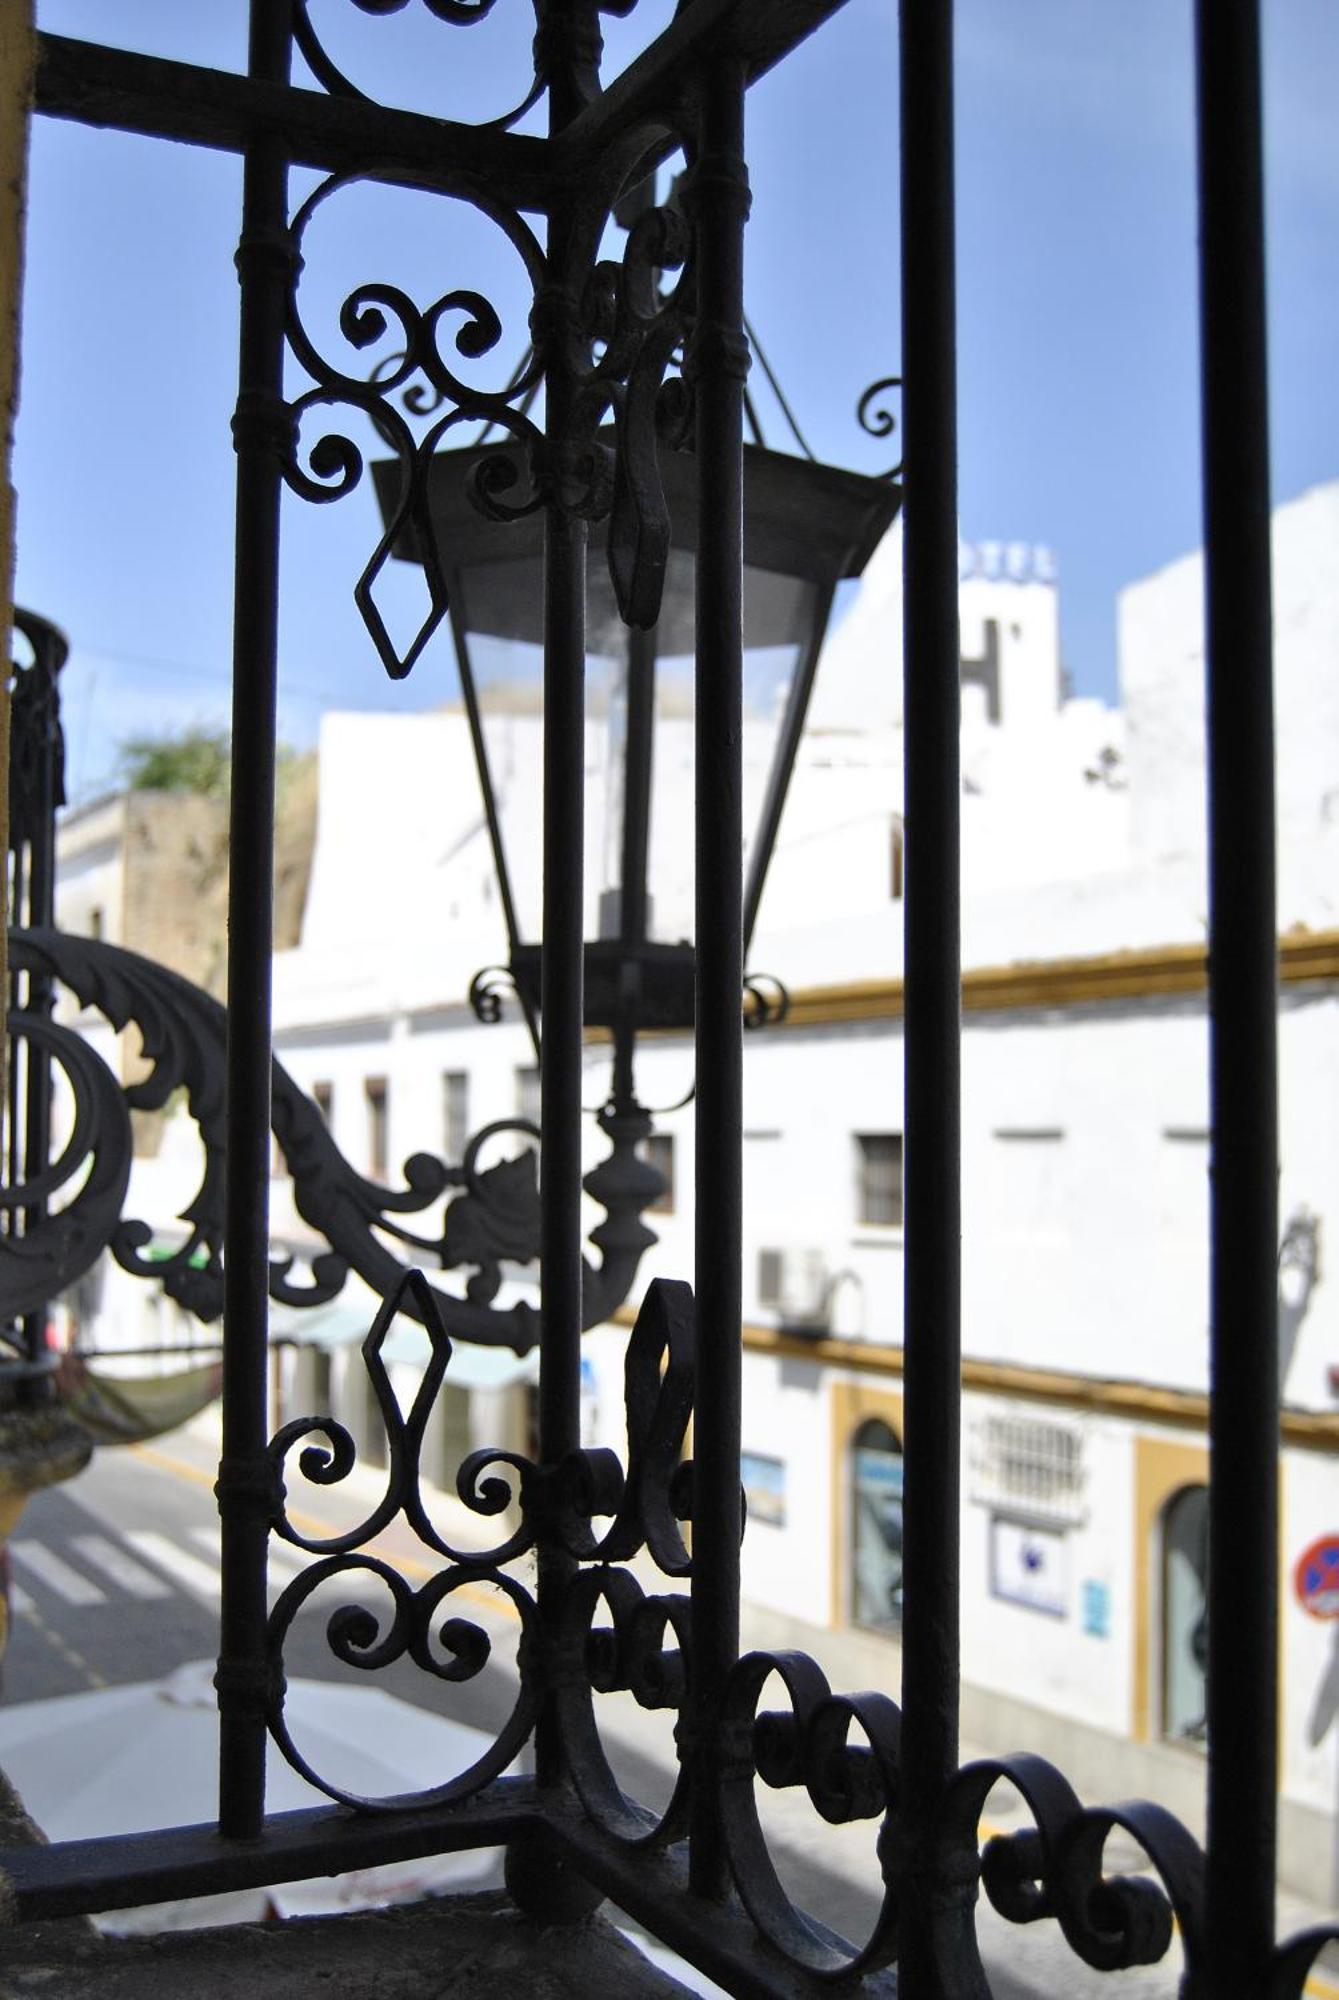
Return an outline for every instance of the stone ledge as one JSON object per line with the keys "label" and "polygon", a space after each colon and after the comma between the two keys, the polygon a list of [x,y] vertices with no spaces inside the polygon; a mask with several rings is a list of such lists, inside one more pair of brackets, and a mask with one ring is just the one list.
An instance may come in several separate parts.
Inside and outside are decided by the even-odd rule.
{"label": "stone ledge", "polygon": [[652,1965],[600,1915],[568,1927],[546,1929],[525,1916],[501,1892],[430,1900],[384,1910],[124,1938],[81,1935],[59,1925],[32,1925],[0,1934],[0,2000],[217,2000],[390,2000],[591,2000],[595,1994],[630,2000],[681,2000],[687,1989]]}

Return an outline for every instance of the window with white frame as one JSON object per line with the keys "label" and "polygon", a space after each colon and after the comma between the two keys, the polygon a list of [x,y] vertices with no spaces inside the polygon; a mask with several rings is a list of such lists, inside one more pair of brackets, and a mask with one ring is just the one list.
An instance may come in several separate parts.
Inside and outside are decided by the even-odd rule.
{"label": "window with white frame", "polygon": [[469,1072],[461,1070],[447,1070],[442,1075],[443,1142],[445,1157],[449,1162],[458,1164],[462,1159],[469,1140]]}
{"label": "window with white frame", "polygon": [[855,1134],[856,1158],[856,1218],[859,1225],[875,1227],[900,1227],[903,1222],[903,1135],[899,1133]]}
{"label": "window with white frame", "polygon": [[367,1115],[367,1148],[368,1170],[371,1179],[383,1181],[387,1178],[389,1162],[388,1125],[388,1082],[384,1076],[369,1077],[364,1080],[364,1090]]}
{"label": "window with white frame", "polygon": [[649,1135],[642,1143],[640,1150],[642,1157],[662,1175],[666,1186],[647,1206],[648,1212],[673,1213],[675,1206],[675,1159],[673,1134],[657,1132]]}

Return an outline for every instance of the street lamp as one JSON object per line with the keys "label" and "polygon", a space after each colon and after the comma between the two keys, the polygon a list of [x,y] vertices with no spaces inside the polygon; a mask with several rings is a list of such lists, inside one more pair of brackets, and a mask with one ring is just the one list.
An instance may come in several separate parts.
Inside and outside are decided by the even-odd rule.
{"label": "street lamp", "polygon": [[[699,529],[696,468],[690,453],[663,449],[658,466],[669,518],[668,550],[657,618],[646,628],[622,622],[607,561],[608,517],[591,523],[586,615],[588,660],[608,662],[603,680],[607,745],[605,869],[594,936],[584,944],[584,1025],[609,1032],[614,1045],[613,1104],[635,1104],[631,1064],[636,1035],[647,1029],[692,1029],[694,1018],[694,948],[682,937],[657,935],[650,878],[656,733],[673,728],[695,657],[695,563]],[[744,640],[746,664],[746,735],[771,738],[750,852],[744,903],[744,950],[749,946],[838,582],[858,576],[899,510],[898,485],[753,443],[744,447]],[[510,981],[534,1033],[540,1005],[540,946],[527,936],[503,829],[503,813],[487,733],[481,656],[543,646],[543,513],[535,510],[503,521],[489,516],[475,498],[481,475],[507,446],[485,441],[431,458],[424,504],[405,516],[402,467],[388,460],[373,468],[385,523],[401,522],[390,553],[432,571],[445,592],[507,935]],[[476,979],[475,1003],[496,1019],[498,995]],[[595,447],[614,449],[614,431],[596,432]]]}

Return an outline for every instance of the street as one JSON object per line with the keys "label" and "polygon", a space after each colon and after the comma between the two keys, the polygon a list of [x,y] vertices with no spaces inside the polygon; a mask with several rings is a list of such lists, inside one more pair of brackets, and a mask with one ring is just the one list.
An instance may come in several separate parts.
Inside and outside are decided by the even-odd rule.
{"label": "street", "polygon": [[[101,1451],[79,1479],[33,1497],[13,1542],[14,1616],[4,1680],[5,1705],[158,1677],[189,1661],[212,1659],[217,1645],[218,1531],[207,1440],[183,1431],[160,1446]],[[784,1883],[794,1899],[851,1938],[867,1934],[876,1906],[869,1884],[877,1880],[873,1822],[832,1829],[816,1818],[804,1794],[764,1794],[764,1817]],[[982,1944],[996,2000],[1084,2000],[1096,1995],[1173,2000],[1179,1969],[1179,1948],[1160,1967],[1113,1975],[1094,1974],[1074,1959],[1050,1922],[1023,1928],[1007,1925],[982,1903],[980,1914]],[[517,1622],[505,1605],[491,1610],[478,1592],[459,1612],[484,1624],[495,1645],[487,1667],[464,1684],[442,1682],[403,1660],[374,1676],[377,1687],[495,1735],[504,1722],[515,1690],[511,1659]],[[639,1711],[629,1695],[601,1697],[611,1761],[623,1786],[653,1806],[666,1797],[673,1748],[666,1716]],[[351,1598],[347,1582],[323,1611],[306,1610],[296,1619],[285,1654],[288,1678],[348,1679],[352,1672],[332,1659],[324,1630],[330,1608]],[[303,1485],[300,1511],[342,1524],[349,1520],[348,1499]],[[304,1559],[280,1548],[272,1566],[274,1587],[283,1588]],[[416,1576],[408,1541],[388,1530],[381,1549]],[[1006,1827],[1019,1821],[991,1796],[987,1818]],[[360,1501],[375,1492],[371,1474],[361,1473]],[[1334,1995],[1337,1988],[1318,1977],[1314,1993]],[[452,1774],[424,1772],[425,1785]],[[1139,1865],[1134,1852],[1119,1865]]]}

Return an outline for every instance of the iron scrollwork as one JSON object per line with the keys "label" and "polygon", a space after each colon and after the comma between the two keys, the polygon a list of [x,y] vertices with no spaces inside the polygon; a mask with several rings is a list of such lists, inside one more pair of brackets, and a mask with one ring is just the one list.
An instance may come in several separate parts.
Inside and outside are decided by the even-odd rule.
{"label": "iron scrollwork", "polygon": [[[1,1240],[7,1309],[31,1311],[75,1282],[106,1247],[125,1271],[161,1283],[169,1296],[204,1322],[222,1312],[225,1009],[192,982],[120,946],[43,929],[11,932],[10,961],[15,970],[57,980],[117,1029],[138,1028],[148,1071],[123,1089],[97,1054],[74,1031],[34,1016],[15,1016],[13,1029],[46,1050],[68,1079],[73,1122],[59,1159],[2,1196],[6,1209],[30,1213],[92,1163],[86,1179],[64,1208]],[[474,1135],[458,1165],[419,1153],[404,1162],[404,1188],[389,1188],[358,1174],[338,1150],[319,1111],[276,1061],[272,1073],[272,1128],[291,1175],[296,1211],[327,1246],[309,1258],[310,1279],[297,1279],[291,1254],[270,1262],[269,1295],[286,1306],[316,1306],[337,1297],[352,1270],[383,1298],[396,1292],[410,1260],[468,1272],[463,1298],[432,1286],[437,1309],[455,1337],[527,1352],[538,1340],[539,1312],[527,1299],[496,1306],[506,1263],[524,1267],[538,1256],[539,1211],[532,1123],[519,1118],[495,1122]],[[587,1177],[588,1190],[607,1212],[591,1237],[600,1259],[586,1264],[585,1324],[598,1324],[620,1305],[653,1234],[639,1218],[663,1185],[659,1173],[637,1154],[651,1123],[644,1113],[608,1111],[601,1119],[611,1152]],[[200,1137],[204,1161],[197,1190],[181,1211],[184,1239],[164,1254],[148,1223],[122,1215],[132,1151],[129,1110],[161,1110],[179,1089]],[[509,1133],[526,1142],[517,1154],[484,1167],[483,1149]],[[443,1202],[441,1224],[427,1231],[410,1222]]]}
{"label": "iron scrollwork", "polygon": [[[383,1496],[353,1529],[323,1537],[303,1531],[287,1510],[289,1459],[313,1485],[336,1487],[354,1467],[354,1441],[331,1417],[303,1417],[284,1426],[270,1444],[273,1533],[313,1560],[277,1597],[268,1625],[271,1734],[285,1758],[328,1796],[369,1813],[459,1805],[480,1795],[515,1759],[550,1696],[572,1785],[588,1823],[625,1855],[668,1849],[688,1831],[694,1761],[682,1755],[669,1801],[656,1812],[626,1794],[610,1766],[596,1714],[601,1693],[626,1689],[642,1708],[677,1715],[681,1744],[693,1671],[692,1606],[682,1591],[651,1591],[625,1565],[644,1550],[667,1580],[683,1582],[693,1569],[681,1525],[692,1518],[692,1465],[681,1458],[691,1420],[696,1366],[696,1310],[689,1286],[660,1280],[648,1287],[624,1361],[629,1455],[585,1449],[547,1468],[514,1452],[475,1451],[456,1468],[457,1498],[481,1520],[509,1515],[509,1532],[486,1550],[460,1548],[430,1516],[420,1481],[420,1449],[451,1360],[451,1342],[433,1290],[416,1270],[383,1302],[362,1349],[386,1433],[388,1468]],[[901,1715],[882,1693],[836,1694],[816,1662],[799,1653],[751,1652],[737,1662],[724,1693],[712,1772],[735,1885],[755,1927],[783,1962],[823,1984],[855,1981],[897,1961],[912,1874],[925,1875],[927,1856],[910,1851],[900,1824]],[[1039,1757],[1024,1755],[967,1764],[947,1788],[934,1870],[940,1911],[934,1943],[946,1992],[988,2000],[972,1909],[980,1886],[999,1915],[1018,1925],[1054,1919],[1077,1957],[1103,1971],[1159,1962],[1178,1929],[1191,1984],[1203,1952],[1203,1853],[1185,1827],[1156,1804],[1084,1807],[1059,1771]],[[326,1641],[335,1660],[371,1673],[407,1657],[433,1678],[468,1682],[489,1666],[493,1641],[478,1621],[452,1611],[483,1588],[503,1595],[518,1621],[516,1688],[510,1711],[491,1748],[466,1771],[389,1800],[358,1797],[310,1764],[284,1718],[284,1649],[295,1622],[324,1586],[354,1593],[327,1616]],[[875,1823],[880,1902],[865,1943],[852,1945],[795,1905],[784,1887],[759,1814],[758,1786],[803,1792],[823,1821]],[[429,1356],[408,1416],[401,1413],[381,1355],[389,1329],[402,1310],[427,1328]],[[548,1548],[578,1564],[555,1623],[542,1621],[530,1590],[507,1566]],[[1278,1949],[1269,2000],[1299,2000],[1308,1971],[1334,1933],[1318,1928]],[[1007,1781],[1033,1816],[1030,1829],[981,1839],[980,1824],[992,1788]],[[379,1545],[398,1517],[438,1566],[416,1588]],[[1105,1872],[1104,1849],[1116,1830],[1133,1837],[1151,1860],[1152,1876]],[[761,1706],[774,1680],[786,1691],[786,1709]],[[365,1602],[369,1585],[385,1600],[379,1611]]]}
{"label": "iron scrollwork", "polygon": [[772,974],[746,974],[744,985],[743,1022],[747,1032],[780,1025],[787,1018],[790,1008],[790,995],[783,983]]}
{"label": "iron scrollwork", "polygon": [[[387,1468],[385,1490],[367,1516],[343,1533],[321,1536],[304,1531],[287,1511],[287,1472],[292,1453],[304,1480],[326,1489],[348,1478],[357,1456],[349,1431],[328,1416],[298,1417],[276,1432],[267,1456],[273,1533],[314,1560],[279,1594],[268,1623],[270,1729],[285,1758],[329,1796],[370,1811],[435,1806],[472,1796],[510,1764],[528,1736],[546,1690],[555,1693],[565,1729],[579,1748],[573,1770],[596,1818],[623,1836],[664,1842],[682,1833],[683,1782],[660,1820],[623,1800],[604,1756],[591,1701],[593,1689],[630,1688],[644,1707],[676,1707],[687,1681],[688,1601],[681,1595],[649,1596],[629,1571],[611,1566],[647,1548],[663,1572],[682,1578],[691,1567],[679,1526],[687,1511],[689,1468],[679,1462],[692,1406],[694,1312],[688,1286],[653,1283],[630,1341],[626,1363],[630,1444],[626,1474],[611,1451],[581,1450],[550,1469],[512,1452],[471,1453],[456,1470],[456,1495],[470,1512],[487,1520],[513,1510],[514,1524],[501,1541],[484,1551],[458,1548],[429,1516],[420,1479],[421,1445],[451,1363],[451,1342],[434,1290],[417,1269],[407,1273],[377,1313],[361,1350],[386,1434]],[[343,1604],[327,1617],[327,1642],[336,1660],[371,1673],[407,1656],[436,1679],[468,1681],[487,1666],[493,1648],[484,1627],[459,1616],[436,1621],[456,1592],[501,1591],[520,1620],[516,1699],[494,1746],[469,1771],[406,1799],[357,1799],[310,1765],[293,1740],[284,1718],[284,1649],[291,1627],[317,1591],[332,1584],[365,1586],[369,1579],[386,1595],[384,1617],[359,1600]],[[542,1634],[533,1595],[503,1567],[555,1541],[588,1567],[566,1600],[559,1631]],[[426,1330],[430,1353],[407,1417],[400,1410],[381,1351],[400,1312],[410,1313]],[[401,1516],[421,1548],[441,1564],[417,1590],[376,1547],[387,1528]],[[612,1629],[594,1628],[602,1604],[614,1620]],[[613,1517],[603,1536],[593,1531],[598,1516]]]}
{"label": "iron scrollwork", "polygon": [[[299,208],[288,230],[288,342],[296,359],[314,384],[289,405],[290,447],[284,457],[284,478],[299,496],[319,504],[342,499],[359,487],[364,472],[364,454],[350,435],[327,431],[310,447],[302,464],[297,441],[305,418],[317,409],[342,407],[360,410],[400,465],[399,502],[353,590],[357,608],[389,678],[405,678],[448,612],[445,566],[429,528],[427,489],[433,456],[467,422],[495,426],[534,463],[543,437],[525,410],[543,374],[536,355],[499,389],[482,389],[465,381],[443,352],[443,339],[454,321],[453,346],[461,360],[479,361],[498,348],[504,329],[496,307],[476,289],[456,285],[423,309],[399,286],[369,281],[346,295],[338,316],[339,334],[352,350],[365,356],[389,338],[390,346],[366,380],[333,362],[308,330],[302,313],[300,284],[306,236],[315,216],[328,201],[356,185],[369,185],[364,176],[334,175],[322,182]],[[398,539],[412,527],[424,552],[428,609],[406,649],[397,648],[376,604],[375,585]],[[537,237],[518,211],[469,184],[435,190],[468,203],[487,218],[517,253],[533,294],[543,292],[548,265]],[[508,498],[521,480],[513,452],[500,448],[484,457],[476,471],[473,498],[495,518],[516,518],[540,505],[542,493],[536,482],[520,501]],[[446,404],[447,411],[422,429],[421,422]]]}
{"label": "iron scrollwork", "polygon": [[[858,402],[856,414],[859,427],[870,436],[881,439],[890,437],[896,428],[897,419],[885,399],[890,391],[901,391],[902,385],[901,377],[884,377],[870,384],[863,392]],[[890,482],[902,478],[904,462],[900,460],[881,476]]]}

